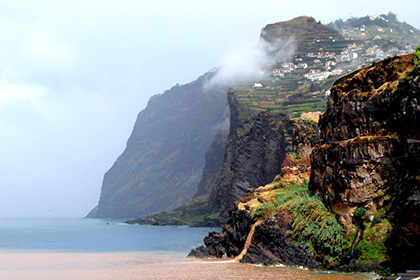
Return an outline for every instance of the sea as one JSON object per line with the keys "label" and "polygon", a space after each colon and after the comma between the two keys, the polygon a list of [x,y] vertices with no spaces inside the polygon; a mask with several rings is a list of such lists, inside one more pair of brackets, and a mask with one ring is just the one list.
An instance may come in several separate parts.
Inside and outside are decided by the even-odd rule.
{"label": "sea", "polygon": [[193,228],[185,226],[153,226],[124,224],[124,220],[72,218],[15,218],[11,219],[0,219],[0,280],[38,280],[61,279],[71,280],[90,279],[112,280],[137,279],[252,279],[320,279],[351,280],[376,279],[375,274],[347,274],[308,270],[301,267],[288,267],[283,265],[271,266],[240,264],[231,259],[192,259],[187,257],[190,250],[203,244],[203,239],[209,231],[221,231],[216,228]]}

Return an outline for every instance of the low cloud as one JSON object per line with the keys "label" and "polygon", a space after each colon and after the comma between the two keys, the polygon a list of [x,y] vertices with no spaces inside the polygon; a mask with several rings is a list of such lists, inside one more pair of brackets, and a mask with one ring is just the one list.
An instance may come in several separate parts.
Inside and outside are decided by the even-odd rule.
{"label": "low cloud", "polygon": [[222,61],[222,65],[216,70],[216,73],[206,86],[205,84],[206,90],[216,86],[229,86],[237,83],[255,80],[262,71],[274,64],[289,61],[292,59],[296,48],[294,38],[290,37],[286,38],[281,38],[281,37],[269,42],[262,38],[257,45],[252,45],[244,42],[238,43],[229,50]]}

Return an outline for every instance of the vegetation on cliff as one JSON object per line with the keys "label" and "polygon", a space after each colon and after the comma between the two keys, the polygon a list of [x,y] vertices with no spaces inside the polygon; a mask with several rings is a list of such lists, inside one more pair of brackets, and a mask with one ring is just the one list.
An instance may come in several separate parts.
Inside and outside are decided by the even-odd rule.
{"label": "vegetation on cliff", "polygon": [[[271,193],[274,198],[274,202],[261,203],[252,210],[251,217],[255,220],[264,220],[269,218],[277,212],[285,211],[291,214],[293,218],[291,235],[298,243],[303,244],[315,252],[318,252],[335,257],[342,252],[342,243],[341,226],[337,221],[333,213],[326,207],[318,196],[313,195],[309,192],[307,184],[298,185],[289,183],[285,185],[281,181],[274,183],[276,190]],[[266,195],[265,199],[271,200]]]}
{"label": "vegetation on cliff", "polygon": [[416,68],[419,65],[420,61],[420,44],[417,48],[415,53],[414,54],[413,63]]}

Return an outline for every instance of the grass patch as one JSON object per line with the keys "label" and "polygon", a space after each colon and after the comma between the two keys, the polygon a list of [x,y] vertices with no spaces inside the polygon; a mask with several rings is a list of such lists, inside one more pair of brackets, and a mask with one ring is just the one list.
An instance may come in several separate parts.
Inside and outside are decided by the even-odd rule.
{"label": "grass patch", "polygon": [[[310,193],[307,184],[295,185],[282,186],[273,193],[276,199],[270,202],[262,203],[253,210],[251,215],[253,219],[258,220],[266,219],[273,215],[278,211],[288,211],[293,217],[292,229],[291,236],[299,243],[307,245],[310,249],[316,252],[332,256],[338,256],[342,253],[343,239],[341,233],[341,226],[337,221],[334,214],[325,206],[319,197]],[[275,184],[282,185],[281,181],[275,181]]]}
{"label": "grass patch", "polygon": [[254,211],[252,213],[252,218],[257,221],[260,220],[264,220],[268,218],[276,212],[277,208],[278,205],[275,204],[271,202],[267,202],[269,203],[264,203],[256,207]]}
{"label": "grass patch", "polygon": [[321,252],[325,254],[335,256],[340,254],[342,250],[343,240],[341,233],[342,228],[336,219],[334,214],[327,208],[319,197],[310,193],[306,185],[293,185],[283,189],[283,193],[277,194],[277,200],[280,209],[289,211],[292,215],[294,220],[292,226],[293,230],[292,235],[297,242],[306,244],[317,252]]}

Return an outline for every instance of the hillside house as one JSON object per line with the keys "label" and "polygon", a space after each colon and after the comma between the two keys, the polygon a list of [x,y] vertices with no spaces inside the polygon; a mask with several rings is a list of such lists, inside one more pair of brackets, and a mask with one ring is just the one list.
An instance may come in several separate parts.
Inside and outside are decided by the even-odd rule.
{"label": "hillside house", "polygon": [[376,44],[375,46],[371,47],[367,49],[366,48],[365,54],[368,56],[374,56],[375,54],[375,49],[377,48]]}
{"label": "hillside house", "polygon": [[296,69],[296,65],[293,63],[284,63],[281,65],[282,69],[283,70],[287,70],[292,71]]}
{"label": "hillside house", "polygon": [[297,65],[297,69],[306,69],[308,67],[307,63],[300,63]]}
{"label": "hillside house", "polygon": [[332,61],[327,61],[325,65],[328,67],[331,67],[336,65],[336,62]]}
{"label": "hillside house", "polygon": [[282,73],[281,69],[276,68],[278,69],[273,69],[273,75],[278,75]]}
{"label": "hillside house", "polygon": [[304,75],[304,77],[311,81],[318,81],[327,79],[331,74],[332,76],[332,72],[328,71],[312,70],[310,72]]}

